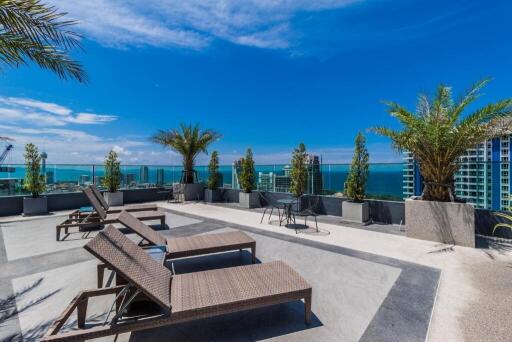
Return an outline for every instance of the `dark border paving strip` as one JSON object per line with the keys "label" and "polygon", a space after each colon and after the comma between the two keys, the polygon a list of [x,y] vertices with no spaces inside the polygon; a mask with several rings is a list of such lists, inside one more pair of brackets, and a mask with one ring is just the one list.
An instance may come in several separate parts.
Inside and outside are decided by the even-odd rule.
{"label": "dark border paving strip", "polygon": [[[240,225],[228,222],[180,212],[170,209],[164,209],[170,213],[196,219],[206,220],[211,223],[215,223],[222,227],[229,227],[269,237],[341,254],[352,257],[401,269],[401,273],[365,331],[360,341],[425,341],[436,296],[441,270],[434,268],[400,260],[324,243]],[[179,228],[186,229],[187,225]]]}
{"label": "dark border paving strip", "polygon": [[[201,220],[201,222],[160,231],[166,235],[173,236],[183,236],[204,233],[228,227],[238,229],[252,233],[315,248],[401,269],[399,277],[371,321],[363,335],[360,341],[425,341],[436,294],[441,270],[399,260],[342,247],[258,229],[228,222],[180,212],[170,209],[164,209],[170,213],[195,219]],[[92,259],[88,253],[81,248],[77,248],[45,254],[40,256],[10,261],[7,260],[2,234],[0,229],[0,292],[3,296],[14,294],[10,279]],[[18,319],[16,317],[0,328],[2,337],[11,332],[19,334],[20,329]],[[286,229],[280,226],[275,229]]]}

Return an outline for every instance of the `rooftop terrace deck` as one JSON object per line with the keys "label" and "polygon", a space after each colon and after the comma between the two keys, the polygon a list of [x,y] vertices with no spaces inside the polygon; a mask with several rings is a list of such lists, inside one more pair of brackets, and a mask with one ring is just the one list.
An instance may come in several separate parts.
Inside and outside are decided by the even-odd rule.
{"label": "rooftop terrace deck", "polygon": [[[341,341],[448,341],[478,340],[507,341],[512,320],[511,285],[512,246],[482,240],[477,250],[405,238],[399,226],[372,225],[364,227],[338,222],[339,218],[323,217],[319,220],[320,233],[307,229],[298,231],[279,226],[274,222],[260,224],[261,213],[257,210],[242,210],[229,205],[208,205],[201,203],[173,204],[158,202],[167,212],[168,229],[161,232],[172,237],[242,229],[257,241],[259,261],[283,260],[297,270],[313,287],[313,325],[303,325],[302,303],[293,303],[231,315],[121,336],[117,341],[176,340],[204,341],[214,339],[218,340]],[[96,260],[81,247],[86,241],[81,233],[70,234],[63,242],[55,242],[55,226],[67,212],[59,212],[49,216],[27,219],[20,217],[3,218],[0,222],[0,340],[22,335],[26,340],[36,340],[80,289],[96,287]],[[182,273],[250,263],[250,253],[233,252],[174,261],[176,273]],[[110,303],[94,302],[89,318],[101,319]]]}

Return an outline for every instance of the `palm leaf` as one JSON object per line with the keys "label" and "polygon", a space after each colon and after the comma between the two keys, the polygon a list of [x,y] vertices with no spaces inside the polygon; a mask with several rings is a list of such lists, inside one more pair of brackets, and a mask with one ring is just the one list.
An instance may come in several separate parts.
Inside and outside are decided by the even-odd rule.
{"label": "palm leaf", "polygon": [[30,60],[42,68],[53,72],[63,79],[74,79],[80,82],[87,82],[87,75],[80,64],[72,59],[67,52],[74,48],[80,48],[80,36],[67,28],[77,23],[61,19],[66,14],[58,12],[56,8],[47,6],[39,0],[0,0],[0,60],[3,64],[16,68],[22,65],[27,65]]}

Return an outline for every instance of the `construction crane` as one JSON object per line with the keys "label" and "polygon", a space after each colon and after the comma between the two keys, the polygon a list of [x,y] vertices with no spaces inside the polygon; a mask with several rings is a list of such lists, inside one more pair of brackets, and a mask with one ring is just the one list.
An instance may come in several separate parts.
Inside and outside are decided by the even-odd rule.
{"label": "construction crane", "polygon": [[9,153],[13,148],[14,147],[12,144],[8,144],[3,152],[0,156],[0,172],[14,172],[15,170],[15,168],[11,167],[3,167],[2,165]]}

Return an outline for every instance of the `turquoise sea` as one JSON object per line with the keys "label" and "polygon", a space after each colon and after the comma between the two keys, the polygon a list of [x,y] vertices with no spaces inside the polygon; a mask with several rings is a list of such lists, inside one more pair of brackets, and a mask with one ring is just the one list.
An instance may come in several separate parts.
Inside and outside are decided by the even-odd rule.
{"label": "turquoise sea", "polygon": [[[397,163],[395,164],[371,164],[367,189],[367,193],[379,197],[389,197],[397,199],[402,199],[403,175],[402,170],[403,164]],[[161,184],[163,175],[163,184],[169,184],[180,181],[182,170],[182,166],[122,166],[123,179],[126,184],[136,185],[151,184]],[[46,165],[46,173],[49,182],[54,184],[65,183],[83,184],[94,181],[98,181],[104,174],[104,169],[102,165],[53,165]],[[349,169],[349,164],[323,164],[321,168],[323,189],[325,193],[342,192]],[[24,165],[4,165],[16,168],[14,172],[0,172],[0,179],[15,179],[20,180],[24,178]],[[256,165],[256,177],[260,172],[265,173],[272,172],[277,175],[283,175],[285,165]],[[232,186],[232,165],[223,165],[218,169],[222,175],[224,185]],[[206,180],[208,176],[207,166],[197,166],[196,169],[199,180]]]}

